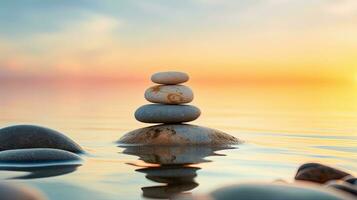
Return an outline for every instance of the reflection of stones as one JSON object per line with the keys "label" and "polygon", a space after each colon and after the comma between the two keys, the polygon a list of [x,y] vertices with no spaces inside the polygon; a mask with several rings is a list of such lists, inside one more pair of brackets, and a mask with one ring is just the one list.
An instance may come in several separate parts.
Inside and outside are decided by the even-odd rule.
{"label": "reflection of stones", "polygon": [[6,183],[0,183],[0,199],[3,200],[45,200],[46,198],[38,191],[32,188],[27,187],[19,185],[10,184]]}
{"label": "reflection of stones", "polygon": [[7,127],[0,129],[0,151],[5,150],[17,149],[32,148],[49,148],[60,149],[76,153],[80,153],[83,152],[82,148],[72,140],[66,136],[54,130],[38,126],[30,125],[18,125],[14,126]]}
{"label": "reflection of stones", "polygon": [[196,167],[191,167],[180,165],[175,166],[170,166],[152,167],[136,170],[146,174],[146,178],[155,182],[162,183],[166,183],[164,185],[145,187],[142,188],[143,196],[151,198],[169,198],[182,192],[188,191],[193,189],[199,185],[193,180],[197,175],[196,171],[200,169]]}
{"label": "reflection of stones", "polygon": [[10,179],[29,179],[42,178],[58,176],[71,173],[75,171],[81,165],[72,164],[74,165],[57,165],[53,166],[33,167],[21,167],[15,166],[1,167],[0,165],[0,170],[13,171],[26,172],[30,173],[22,176],[18,176],[9,178]]}
{"label": "reflection of stones", "polygon": [[127,146],[123,153],[126,154],[139,156],[141,161],[142,160],[148,163],[158,164],[165,165],[172,165],[193,164],[207,162],[209,162],[203,158],[210,156],[217,156],[222,155],[215,153],[215,151],[228,149],[233,147],[225,147],[193,146],[135,146]]}
{"label": "reflection of stones", "polygon": [[136,170],[137,171],[146,174],[146,178],[152,181],[165,184],[156,186],[144,187],[142,188],[143,196],[150,198],[169,198],[183,192],[190,191],[199,185],[194,180],[197,174],[198,167],[188,166],[188,164],[196,164],[204,162],[208,162],[205,157],[218,155],[223,157],[223,154],[217,154],[215,151],[232,148],[233,147],[223,147],[215,146],[217,147],[203,146],[125,146],[124,154],[134,155],[139,156],[140,159],[148,163],[159,164],[159,166],[153,167],[149,167]]}
{"label": "reflection of stones", "polygon": [[159,125],[147,127],[135,130],[128,133],[123,136],[118,142],[123,144],[144,145],[200,145],[221,146],[225,146],[237,144],[242,143],[238,139],[221,131],[213,129],[200,126],[184,124],[165,124],[163,125]]}

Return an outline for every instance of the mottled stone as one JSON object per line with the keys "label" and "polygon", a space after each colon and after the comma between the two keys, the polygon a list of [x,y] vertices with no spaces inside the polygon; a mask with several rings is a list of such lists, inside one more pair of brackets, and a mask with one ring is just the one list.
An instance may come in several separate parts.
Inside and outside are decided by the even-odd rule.
{"label": "mottled stone", "polygon": [[20,149],[1,151],[0,154],[0,167],[1,165],[12,164],[31,164],[36,163],[34,164],[46,163],[61,162],[76,161],[80,161],[81,157],[71,152],[58,149],[44,148],[32,148],[28,149]]}
{"label": "mottled stone", "polygon": [[192,91],[189,87],[182,85],[159,85],[148,88],[145,93],[145,99],[152,103],[173,104],[181,104],[188,103],[192,101],[194,96]]}
{"label": "mottled stone", "polygon": [[336,180],[341,179],[349,175],[349,174],[340,170],[331,167],[316,163],[308,163],[303,165],[299,168],[295,177],[296,180],[308,181],[318,183],[325,183],[331,180]]}
{"label": "mottled stone", "polygon": [[201,112],[200,111],[197,107],[190,105],[171,105],[153,104],[149,104],[147,105],[141,106],[141,107],[137,109],[135,113],[135,117],[138,121],[146,123],[177,123],[188,122],[192,121],[196,119],[200,116]]}
{"label": "mottled stone", "polygon": [[49,148],[60,149],[73,152],[75,153],[79,153],[83,152],[82,148],[72,140],[66,136],[54,130],[42,127],[31,125],[15,125],[17,126],[12,126],[0,129],[0,151],[13,149],[36,148]]}
{"label": "mottled stone", "polygon": [[329,188],[318,187],[314,185],[306,184],[307,185],[297,184],[281,184],[276,183],[272,184],[256,183],[247,183],[243,184],[239,184],[228,186],[223,187],[214,191],[206,196],[194,197],[189,199],[212,200],[234,200],[238,199],[251,200],[315,200],[319,199],[324,200],[351,200],[355,198],[347,194],[338,191],[327,189]]}
{"label": "mottled stone", "polygon": [[117,142],[121,144],[142,145],[199,145],[222,146],[227,146],[241,143],[241,141],[236,138],[221,131],[204,127],[194,125],[182,124],[168,124],[164,125],[159,125],[138,129],[130,132],[125,135]]}
{"label": "mottled stone", "polygon": [[178,84],[186,82],[189,80],[189,76],[185,73],[181,72],[169,71],[165,72],[159,72],[152,75],[151,78],[152,82],[160,84],[164,84],[169,85]]}
{"label": "mottled stone", "polygon": [[329,183],[328,181],[327,187],[337,189],[344,192],[349,193],[351,195],[355,196],[357,199],[357,186],[354,185],[346,182],[340,181],[330,181]]}
{"label": "mottled stone", "polygon": [[21,185],[16,184],[4,183],[0,183],[0,199],[3,200],[44,200],[46,199],[43,194],[42,194],[37,190],[36,189]]}

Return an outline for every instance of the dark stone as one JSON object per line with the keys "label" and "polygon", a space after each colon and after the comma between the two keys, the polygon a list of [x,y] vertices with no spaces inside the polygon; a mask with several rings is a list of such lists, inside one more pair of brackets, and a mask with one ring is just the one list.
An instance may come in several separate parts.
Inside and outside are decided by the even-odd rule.
{"label": "dark stone", "polygon": [[295,177],[295,180],[309,181],[311,182],[320,183],[322,184],[327,182],[331,180],[338,180],[350,175],[350,174],[340,170],[327,166],[315,163],[309,163],[303,165],[299,168]]}
{"label": "dark stone", "polygon": [[357,185],[357,178],[350,176],[348,178],[347,176],[344,180],[345,182],[355,185]]}
{"label": "dark stone", "polygon": [[357,199],[357,186],[347,183],[339,181],[333,181],[327,185],[327,187],[332,188],[334,188],[350,194],[350,195],[354,195]]}
{"label": "dark stone", "polygon": [[3,166],[15,164],[33,164],[60,163],[74,161],[80,161],[82,160],[80,156],[71,152],[58,149],[44,148],[32,148],[30,149],[22,149],[8,150],[0,152],[0,166],[3,165]]}
{"label": "dark stone", "polygon": [[319,199],[328,200],[351,200],[354,198],[349,195],[346,195],[337,191],[328,189],[329,188],[318,187],[308,184],[304,185],[300,184],[276,184],[252,183],[250,184],[240,184],[229,186],[224,187],[214,191],[210,194],[211,200],[234,200],[238,199],[251,200],[315,200]]}
{"label": "dark stone", "polygon": [[82,164],[75,163],[71,164],[67,163],[65,165],[61,165],[59,162],[58,165],[42,166],[36,167],[24,165],[22,166],[17,165],[9,166],[1,166],[1,163],[0,166],[0,170],[6,171],[10,171],[29,172],[24,175],[16,176],[8,178],[6,179],[31,179],[46,178],[50,177],[59,176],[71,173],[77,170],[77,168]]}
{"label": "dark stone", "polygon": [[49,148],[60,149],[76,153],[82,153],[83,151],[81,147],[72,140],[66,136],[54,130],[42,127],[30,125],[15,125],[17,126],[12,126],[0,129],[0,151],[7,150],[15,149],[36,148]]}
{"label": "dark stone", "polygon": [[24,186],[11,184],[5,183],[0,183],[0,199],[3,200],[45,200],[46,198],[38,191],[32,188],[29,188]]}

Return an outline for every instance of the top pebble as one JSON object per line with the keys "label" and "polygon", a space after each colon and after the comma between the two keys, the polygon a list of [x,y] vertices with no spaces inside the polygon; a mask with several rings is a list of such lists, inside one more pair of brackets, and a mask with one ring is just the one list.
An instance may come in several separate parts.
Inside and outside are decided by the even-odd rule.
{"label": "top pebble", "polygon": [[189,79],[189,78],[188,74],[181,72],[169,71],[167,72],[159,72],[152,75],[151,78],[152,82],[159,84],[172,85],[183,83],[188,81]]}

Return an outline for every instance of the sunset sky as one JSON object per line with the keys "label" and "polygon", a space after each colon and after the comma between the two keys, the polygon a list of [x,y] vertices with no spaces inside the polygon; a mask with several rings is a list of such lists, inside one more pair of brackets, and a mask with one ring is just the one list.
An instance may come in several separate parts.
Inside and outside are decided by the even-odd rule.
{"label": "sunset sky", "polygon": [[185,71],[199,79],[232,79],[267,80],[274,79],[285,81],[290,79],[313,80],[332,80],[357,81],[357,0],[351,0],[189,0],[171,1],[163,0],[123,1],[109,0],[53,0],[49,1],[35,0],[25,0],[21,1],[0,1],[0,77],[14,78],[25,77],[85,77],[138,78],[156,71],[167,70],[176,70]]}

